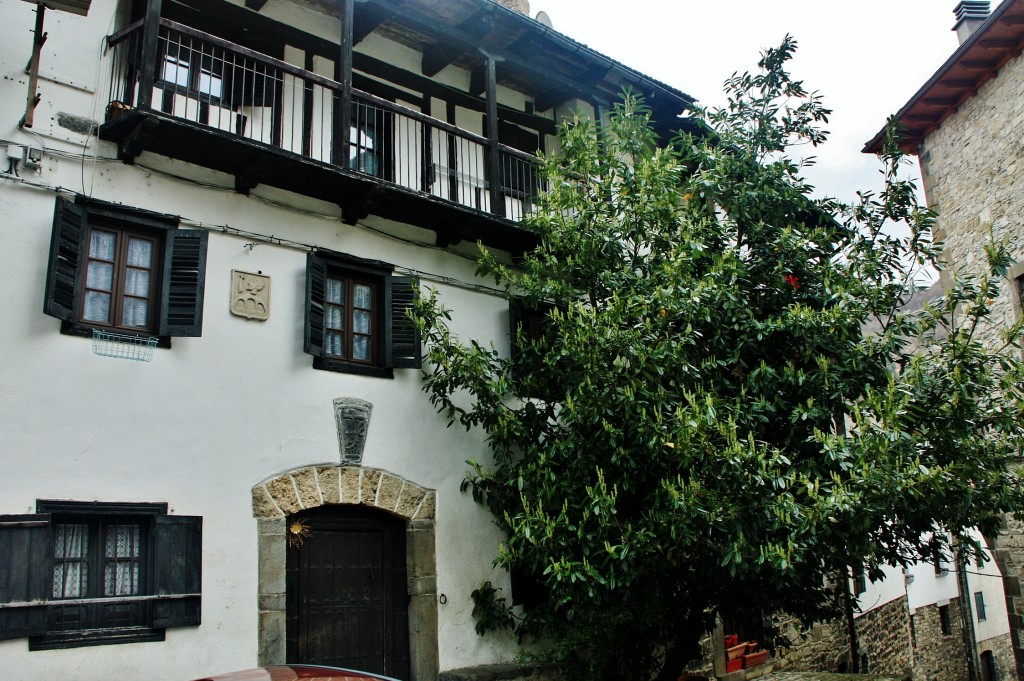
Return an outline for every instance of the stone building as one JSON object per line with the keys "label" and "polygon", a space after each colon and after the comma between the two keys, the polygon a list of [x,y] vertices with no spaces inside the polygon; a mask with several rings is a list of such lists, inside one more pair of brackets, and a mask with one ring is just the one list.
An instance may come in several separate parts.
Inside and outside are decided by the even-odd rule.
{"label": "stone building", "polygon": [[0,318],[0,658],[7,678],[145,679],[179,681],[264,663],[317,662],[377,671],[408,681],[435,681],[439,673],[514,660],[515,644],[480,639],[475,632],[470,593],[486,580],[507,590],[509,575],[491,564],[501,538],[489,512],[460,491],[467,460],[487,457],[483,437],[450,430],[421,391],[419,338],[406,315],[416,288],[437,287],[452,311],[454,332],[509,351],[509,305],[474,272],[478,239],[508,262],[535,242],[519,222],[544,186],[535,168],[536,152],[556,145],[555,126],[571,110],[597,117],[629,86],[646,97],[666,139],[692,99],[525,16],[524,0],[5,0],[0,3],[0,215],[4,296]]}
{"label": "stone building", "polygon": [[[982,275],[986,266],[983,245],[990,239],[1007,240],[1015,260],[1024,261],[1024,60],[1020,55],[1024,40],[1024,0],[1004,0],[991,14],[989,2],[960,1],[955,10],[960,46],[895,116],[905,131],[901,143],[904,149],[918,157],[927,204],[938,212],[936,238],[944,244],[942,282],[947,286],[953,277]],[[1020,580],[1024,573],[1024,526],[1008,517],[1004,533],[987,539],[1001,577],[1002,591],[992,587],[996,577],[976,577],[976,582],[985,586],[962,588],[956,601],[950,598],[948,608],[957,605],[970,629],[967,639],[968,664],[974,678],[1020,678],[1024,671],[1024,606]],[[983,333],[987,340],[998,343],[1001,332],[1020,317],[1024,262],[1013,267]],[[914,623],[919,637],[934,629],[934,617],[930,614]],[[883,131],[865,146],[867,153],[881,150]],[[1009,614],[1004,622],[992,607],[995,599]]]}

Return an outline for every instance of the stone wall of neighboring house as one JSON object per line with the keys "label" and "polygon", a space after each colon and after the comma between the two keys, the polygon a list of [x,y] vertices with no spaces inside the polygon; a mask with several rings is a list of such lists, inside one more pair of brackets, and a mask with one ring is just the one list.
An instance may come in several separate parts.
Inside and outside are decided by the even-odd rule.
{"label": "stone wall of neighboring house", "polygon": [[789,643],[778,647],[775,652],[776,669],[785,669],[789,671],[820,671],[837,672],[843,670],[849,659],[849,636],[847,624],[842,619],[827,623],[817,623],[805,630],[797,619],[779,622],[780,633]]}
{"label": "stone wall of neighboring house", "polygon": [[908,675],[913,665],[909,611],[906,596],[888,602],[863,614],[857,618],[857,652],[860,663],[859,671],[875,674]]}
{"label": "stone wall of neighboring house", "polygon": [[[953,273],[980,275],[986,266],[982,246],[991,233],[995,238],[1009,240],[1011,255],[1019,262],[1010,271],[1010,284],[1002,290],[981,337],[991,342],[998,342],[1001,331],[1014,322],[1021,312],[1020,295],[1017,282],[1024,274],[1024,194],[1021,190],[1021,181],[1024,176],[1024,138],[1019,134],[1024,125],[1024,57],[1018,55],[1004,66],[936,130],[929,134],[919,152],[923,180],[930,206],[939,211],[936,236],[945,243],[946,284]],[[1024,576],[1024,524],[1008,518],[1006,530],[993,540],[992,547],[1004,579],[1009,620],[1017,661],[1017,674],[1024,678],[1024,600],[1020,581]]]}
{"label": "stone wall of neighboring house", "polygon": [[[983,273],[986,265],[983,247],[991,230],[996,239],[1010,239],[1012,253],[1019,261],[1024,255],[1024,241],[1021,230],[1024,213],[1024,195],[1019,185],[1024,169],[1024,138],[1019,134],[1024,125],[1024,99],[1019,95],[1024,88],[1024,58],[1018,56],[1001,68],[997,76],[987,82],[937,129],[927,136],[919,152],[924,185],[930,206],[938,211],[937,235],[944,244],[948,273]],[[985,335],[990,340],[997,340],[999,332],[1014,321],[1017,307],[1015,290],[1008,286],[1001,294]]]}
{"label": "stone wall of neighboring house", "polygon": [[[983,681],[1014,681],[1018,678],[1015,672],[1016,665],[1014,656],[1012,639],[1010,633],[980,642],[977,647],[980,662],[982,668],[979,673],[979,678]],[[987,676],[985,656],[986,652],[991,653],[996,673]]]}
{"label": "stone wall of neighboring house", "polygon": [[[914,681],[958,681],[968,678],[968,664],[966,655],[959,599],[951,599],[947,606],[931,605],[918,608],[913,615],[914,643]],[[948,608],[948,633],[943,633],[941,607]]]}

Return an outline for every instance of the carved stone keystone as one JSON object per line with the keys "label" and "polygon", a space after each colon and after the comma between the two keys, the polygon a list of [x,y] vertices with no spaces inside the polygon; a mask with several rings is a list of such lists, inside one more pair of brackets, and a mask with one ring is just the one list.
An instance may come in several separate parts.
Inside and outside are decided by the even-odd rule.
{"label": "carved stone keystone", "polygon": [[333,401],[337,425],[340,455],[342,464],[349,465],[357,465],[361,464],[369,422],[372,410],[372,403],[362,399],[341,397]]}

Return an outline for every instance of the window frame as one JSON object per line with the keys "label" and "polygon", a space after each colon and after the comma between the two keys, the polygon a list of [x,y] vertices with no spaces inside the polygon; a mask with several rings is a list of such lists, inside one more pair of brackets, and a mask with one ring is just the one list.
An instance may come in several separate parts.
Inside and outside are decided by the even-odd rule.
{"label": "window frame", "polygon": [[[313,365],[316,369],[384,378],[394,378],[394,368],[421,368],[422,354],[419,330],[407,316],[418,294],[419,281],[417,277],[393,275],[394,265],[321,249],[315,249],[307,254],[307,277],[305,302],[304,351],[314,357]],[[377,287],[374,301],[379,307],[373,322],[374,346],[372,363],[331,356],[325,352],[327,329],[325,319],[327,282],[329,278],[349,278],[371,283]]]}
{"label": "window frame", "polygon": [[974,591],[974,598],[977,621],[980,622],[986,621],[987,617],[986,607],[984,597],[984,591]]}
{"label": "window frame", "polygon": [[[61,334],[91,336],[94,328],[140,336],[157,336],[161,347],[170,347],[170,337],[197,337],[202,335],[202,326],[208,241],[209,233],[205,230],[179,229],[177,217],[113,204],[77,195],[73,201],[60,196],[56,197],[50,244],[50,249],[44,296],[43,313],[61,320]],[[89,321],[82,318],[89,258],[89,238],[93,228],[105,228],[154,238],[159,250],[154,256],[154,271],[158,280],[151,283],[153,308],[149,315],[151,324],[148,329],[132,328]]]}
{"label": "window frame", "polygon": [[[81,272],[81,294],[78,301],[77,319],[80,324],[127,334],[153,334],[158,324],[158,309],[160,294],[162,255],[164,251],[163,234],[144,231],[134,227],[112,224],[101,220],[86,225],[85,246],[84,252],[85,264]],[[93,290],[88,283],[90,262],[108,262],[94,257],[91,251],[91,238],[96,231],[116,234],[114,259],[109,262],[113,267],[111,290],[105,293],[110,296],[108,323],[85,318],[88,293]],[[145,326],[131,326],[124,324],[124,306],[126,298],[142,298],[127,294],[128,247],[132,237],[150,242],[152,246],[150,268],[150,290],[147,298],[147,322]]]}
{"label": "window frame", "polygon": [[[169,515],[167,503],[83,502],[60,500],[37,500],[36,515],[0,516],[0,573],[9,579],[3,590],[7,597],[6,608],[0,608],[0,640],[28,638],[29,650],[46,650],[110,644],[164,640],[166,628],[201,624],[202,517]],[[117,523],[139,526],[138,565],[138,586],[136,594],[105,596],[102,569],[108,561],[105,544],[99,540],[103,526]],[[87,568],[85,594],[54,595],[54,581],[58,568],[57,528],[71,524],[87,526],[89,540],[80,553]],[[63,616],[72,615],[84,624],[64,626]]]}
{"label": "window frame", "polygon": [[940,631],[943,636],[947,636],[952,635],[952,616],[949,603],[948,604],[938,606],[938,612],[940,627]]}

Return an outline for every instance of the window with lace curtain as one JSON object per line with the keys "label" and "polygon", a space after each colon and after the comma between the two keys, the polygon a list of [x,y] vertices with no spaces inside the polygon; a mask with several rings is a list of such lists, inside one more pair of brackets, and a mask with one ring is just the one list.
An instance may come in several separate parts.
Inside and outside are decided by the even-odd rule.
{"label": "window with lace curtain", "polygon": [[36,515],[0,516],[0,640],[27,637],[30,650],[164,640],[166,628],[199,625],[201,617],[201,517],[169,515],[167,503],[81,502],[57,500],[39,500]]}

